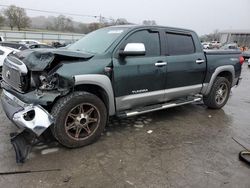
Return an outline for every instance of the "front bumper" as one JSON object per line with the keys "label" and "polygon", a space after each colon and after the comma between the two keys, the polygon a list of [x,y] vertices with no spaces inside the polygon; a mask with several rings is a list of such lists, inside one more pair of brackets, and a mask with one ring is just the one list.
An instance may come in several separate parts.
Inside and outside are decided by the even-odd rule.
{"label": "front bumper", "polygon": [[37,105],[29,104],[25,103],[10,93],[5,90],[3,90],[1,99],[2,105],[3,108],[8,118],[16,125],[21,129],[27,129],[39,136],[52,124],[53,124],[53,117],[43,108],[39,105]]}

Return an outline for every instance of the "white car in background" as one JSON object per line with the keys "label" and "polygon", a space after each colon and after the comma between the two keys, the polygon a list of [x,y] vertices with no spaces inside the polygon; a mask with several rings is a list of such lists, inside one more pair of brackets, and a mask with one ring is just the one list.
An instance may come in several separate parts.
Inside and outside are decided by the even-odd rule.
{"label": "white car in background", "polygon": [[2,68],[4,60],[7,56],[9,54],[14,51],[14,52],[18,52],[21,51],[13,48],[0,46],[0,79],[2,79]]}
{"label": "white car in background", "polygon": [[209,42],[202,42],[203,49],[208,49],[212,46],[211,45]]}
{"label": "white car in background", "polygon": [[20,41],[19,44],[27,44],[25,45],[34,44],[41,44],[39,41],[35,40],[24,39]]}
{"label": "white car in background", "polygon": [[212,48],[217,48],[217,49],[221,47],[221,43],[218,41],[212,41],[211,44]]}

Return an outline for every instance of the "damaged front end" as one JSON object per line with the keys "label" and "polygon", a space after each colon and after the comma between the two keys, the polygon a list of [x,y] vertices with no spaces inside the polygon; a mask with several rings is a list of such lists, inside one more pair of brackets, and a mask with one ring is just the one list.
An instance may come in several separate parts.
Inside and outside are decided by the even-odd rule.
{"label": "damaged front end", "polygon": [[31,146],[35,144],[37,140],[41,135],[49,126],[53,124],[53,117],[43,108],[39,105],[27,104],[22,101],[10,93],[5,90],[3,90],[1,99],[3,108],[8,118],[13,121],[14,124],[20,129],[19,133],[11,133],[11,142],[15,150],[16,154],[16,163],[20,163],[24,162],[31,148]]}
{"label": "damaged front end", "polygon": [[66,95],[74,85],[73,77],[66,77],[58,74],[56,70],[64,63],[79,61],[85,61],[92,57],[93,55],[86,54],[64,50],[28,50],[20,53],[10,54],[5,60],[3,66],[3,79],[1,83],[3,90],[1,99],[3,108],[7,116],[20,130],[18,133],[11,133],[11,142],[15,150],[17,163],[20,163],[24,162],[32,146],[38,142],[39,138],[53,123],[53,118],[48,111],[50,108],[49,106],[54,102],[57,97]]}

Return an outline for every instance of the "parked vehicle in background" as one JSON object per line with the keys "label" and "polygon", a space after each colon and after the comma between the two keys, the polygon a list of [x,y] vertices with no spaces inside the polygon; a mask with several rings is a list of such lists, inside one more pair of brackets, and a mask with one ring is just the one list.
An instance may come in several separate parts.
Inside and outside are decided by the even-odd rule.
{"label": "parked vehicle in background", "polygon": [[20,50],[22,50],[20,51],[25,50],[29,48],[24,44],[20,44],[16,42],[0,42],[0,46],[8,47]]}
{"label": "parked vehicle in background", "polygon": [[250,59],[250,48],[249,50],[243,51],[242,54],[245,59]]}
{"label": "parked vehicle in background", "polygon": [[32,45],[27,45],[29,49],[43,48],[54,48],[54,47],[49,45],[43,44],[30,44]]}
{"label": "parked vehicle in background", "polygon": [[56,48],[66,47],[67,45],[64,43],[56,42],[52,42],[52,46]]}
{"label": "parked vehicle in background", "polygon": [[248,60],[248,67],[250,67],[250,57]]}
{"label": "parked vehicle in background", "polygon": [[211,49],[211,43],[209,42],[202,42],[203,49]]}
{"label": "parked vehicle in background", "polygon": [[2,68],[4,60],[7,56],[9,54],[14,51],[14,52],[18,52],[21,51],[13,48],[5,47],[0,46],[0,81],[2,78]]}
{"label": "parked vehicle in background", "polygon": [[[63,145],[70,148],[75,148],[91,144],[99,138],[108,122],[108,118],[112,116],[127,117],[178,106],[203,100],[205,105],[214,109],[220,109],[227,103],[231,88],[240,82],[241,67],[244,60],[239,51],[216,50],[203,51],[199,38],[194,31],[183,29],[155,26],[149,26],[126,25],[103,28],[88,34],[81,39],[65,49],[28,50],[7,56],[3,66],[2,97],[2,106],[8,118],[20,128],[28,131],[34,136],[27,137],[26,133],[20,133],[11,139],[17,153],[18,162],[22,162],[25,158],[23,151],[25,140],[32,138],[38,138],[50,128],[55,138]],[[20,148],[20,138],[24,138]]]}
{"label": "parked vehicle in background", "polygon": [[31,44],[40,44],[40,42],[35,40],[23,39],[25,40],[22,40],[18,43],[23,44],[28,44],[26,45]]}
{"label": "parked vehicle in background", "polygon": [[1,42],[5,41],[3,36],[0,36],[0,42]]}
{"label": "parked vehicle in background", "polygon": [[218,41],[212,41],[211,44],[212,48],[217,48],[217,49],[221,47],[221,43]]}
{"label": "parked vehicle in background", "polygon": [[231,44],[226,44],[221,47],[220,49],[225,50],[240,50],[240,49],[236,43],[229,43]]}

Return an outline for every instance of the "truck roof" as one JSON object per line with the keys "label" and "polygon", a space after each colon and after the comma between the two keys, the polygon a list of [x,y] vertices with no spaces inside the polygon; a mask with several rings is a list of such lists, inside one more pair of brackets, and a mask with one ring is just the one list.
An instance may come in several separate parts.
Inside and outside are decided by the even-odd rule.
{"label": "truck roof", "polygon": [[142,25],[131,24],[127,25],[120,25],[110,26],[112,29],[112,27],[115,28],[128,28],[132,29],[141,28],[163,28],[171,30],[182,31],[191,32],[195,32],[195,31],[188,29],[173,27],[163,26],[157,25],[151,26],[153,25]]}

